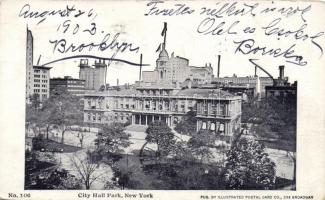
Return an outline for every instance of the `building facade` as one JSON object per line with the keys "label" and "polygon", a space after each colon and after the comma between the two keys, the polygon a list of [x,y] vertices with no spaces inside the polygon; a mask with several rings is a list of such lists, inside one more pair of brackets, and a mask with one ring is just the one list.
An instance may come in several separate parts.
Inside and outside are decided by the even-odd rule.
{"label": "building facade", "polygon": [[288,81],[288,77],[285,77],[284,74],[284,66],[282,65],[280,66],[279,67],[279,77],[276,79],[274,79],[274,84],[271,86],[267,86],[265,87],[266,91],[266,98],[273,98],[273,97],[284,100],[292,100],[296,102],[297,96],[297,82],[290,84]]}
{"label": "building facade", "polygon": [[43,101],[49,98],[49,87],[50,71],[51,67],[33,65],[33,39],[32,32],[28,29],[27,28],[26,50],[26,102],[29,103],[32,96],[36,95],[39,101]]}
{"label": "building facade", "polygon": [[212,84],[213,82],[221,87],[226,87],[233,86],[231,87],[239,86],[237,87],[243,86],[249,88],[255,87],[255,96],[259,95],[261,97],[265,97],[265,87],[268,86],[272,86],[273,84],[273,79],[270,77],[262,77],[254,76],[240,77],[235,76],[231,77],[217,77],[213,78]]}
{"label": "building facade", "polygon": [[159,56],[156,62],[156,67],[154,71],[142,71],[142,81],[146,83],[156,83],[158,82],[163,83],[167,83],[171,84],[177,82],[183,83],[186,79],[190,79],[201,84],[210,83],[213,77],[213,69],[211,64],[207,64],[203,67],[189,66],[189,60],[185,58],[177,56],[174,56],[174,53],[172,53],[170,58],[164,47],[160,52]]}
{"label": "building facade", "polygon": [[34,82],[33,75],[34,71],[33,70],[33,38],[32,33],[31,31],[27,29],[26,42],[26,99],[28,99],[33,93],[33,86]]}
{"label": "building facade", "polygon": [[40,101],[43,101],[49,98],[49,94],[50,90],[49,86],[50,78],[50,67],[40,66],[33,66],[33,83],[34,81],[33,88],[33,94],[36,94],[39,98]]}
{"label": "building facade", "polygon": [[58,91],[65,91],[70,93],[74,95],[80,96],[84,94],[85,92],[85,80],[75,79],[69,76],[65,76],[64,78],[51,78],[50,81],[50,92],[52,93]]}
{"label": "building facade", "polygon": [[79,79],[85,81],[85,89],[88,90],[99,90],[104,84],[105,86],[105,81],[107,66],[105,63],[105,60],[96,60],[93,67],[88,64],[88,59],[82,59],[80,60],[79,69],[80,67],[79,74]]}
{"label": "building facade", "polygon": [[128,122],[132,124],[143,125],[147,125],[152,122],[157,120],[166,122],[168,126],[173,127],[179,122],[186,113],[192,110],[196,111],[197,125],[197,130],[206,129],[219,133],[231,136],[236,130],[240,128],[241,116],[241,97],[233,95],[227,92],[217,89],[185,89],[163,88],[156,88],[152,87],[148,88],[141,87],[139,88],[126,90],[102,92],[101,94],[97,93],[89,93],[84,95],[84,122],[91,123],[109,123],[115,121],[124,123]]}

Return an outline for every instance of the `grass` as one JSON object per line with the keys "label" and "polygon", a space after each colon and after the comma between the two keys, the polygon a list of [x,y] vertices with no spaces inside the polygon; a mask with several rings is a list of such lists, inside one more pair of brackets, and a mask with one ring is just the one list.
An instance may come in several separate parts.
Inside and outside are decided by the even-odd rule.
{"label": "grass", "polygon": [[264,144],[267,148],[275,149],[287,151],[296,152],[296,147],[294,141],[290,141],[284,140],[279,139],[279,140],[274,141],[260,140],[260,142]]}
{"label": "grass", "polygon": [[40,150],[44,149],[44,151],[57,152],[62,152],[68,153],[75,152],[81,150],[81,148],[80,147],[76,147],[71,145],[64,144],[51,140],[45,140],[45,138],[42,142],[42,146],[34,150]]}

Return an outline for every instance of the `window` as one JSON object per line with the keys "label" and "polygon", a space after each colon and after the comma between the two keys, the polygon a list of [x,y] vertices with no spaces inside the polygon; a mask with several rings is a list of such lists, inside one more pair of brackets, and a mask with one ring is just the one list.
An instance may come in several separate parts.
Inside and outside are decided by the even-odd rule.
{"label": "window", "polygon": [[206,122],[203,122],[202,125],[202,129],[206,130],[204,129],[208,128],[206,126]]}
{"label": "window", "polygon": [[47,90],[46,89],[42,89],[42,92],[47,92]]}
{"label": "window", "polygon": [[42,78],[46,78],[47,76],[46,75],[42,75]]}
{"label": "window", "polygon": [[34,78],[40,78],[40,75],[34,75]]}
{"label": "window", "polygon": [[34,82],[40,82],[40,80],[39,79],[35,79]]}
{"label": "window", "polygon": [[215,131],[215,123],[212,122],[210,128],[210,130]]}
{"label": "window", "polygon": [[40,89],[34,89],[35,94],[36,93],[40,92]]}
{"label": "window", "polygon": [[34,70],[35,73],[39,73],[41,71],[39,70]]}
{"label": "window", "polygon": [[43,85],[41,86],[46,88],[47,86],[45,84],[41,84]]}
{"label": "window", "polygon": [[34,84],[34,87],[40,87],[40,84]]}

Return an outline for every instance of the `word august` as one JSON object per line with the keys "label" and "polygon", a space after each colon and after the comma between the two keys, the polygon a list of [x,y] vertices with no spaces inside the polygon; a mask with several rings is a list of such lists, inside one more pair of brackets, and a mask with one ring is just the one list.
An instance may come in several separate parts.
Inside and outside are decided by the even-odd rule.
{"label": "word august", "polygon": [[46,17],[57,16],[63,18],[73,17],[75,18],[79,17],[83,15],[87,15],[87,17],[90,17],[94,15],[93,9],[88,10],[88,11],[77,9],[76,10],[75,5],[70,6],[68,5],[62,9],[44,10],[40,11],[31,9],[31,5],[27,4],[25,4],[21,9],[18,15],[20,17],[33,19],[39,19],[38,24],[39,24],[46,20],[48,18]]}

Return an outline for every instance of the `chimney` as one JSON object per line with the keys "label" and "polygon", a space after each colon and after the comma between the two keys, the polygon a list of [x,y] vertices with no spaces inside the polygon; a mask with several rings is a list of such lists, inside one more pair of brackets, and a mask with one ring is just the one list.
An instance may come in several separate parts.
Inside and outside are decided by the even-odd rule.
{"label": "chimney", "polygon": [[117,79],[117,86],[119,86],[119,79]]}
{"label": "chimney", "polygon": [[254,77],[257,77],[257,66],[255,66],[255,73]]}
{"label": "chimney", "polygon": [[141,81],[142,69],[142,54],[140,54],[140,65],[139,78],[139,83]]}
{"label": "chimney", "polygon": [[219,79],[220,75],[220,63],[221,57],[222,56],[218,55],[218,65],[217,76]]}
{"label": "chimney", "polygon": [[280,65],[279,68],[279,79],[284,79],[284,65]]}
{"label": "chimney", "polygon": [[88,66],[88,59],[80,59],[80,66]]}

